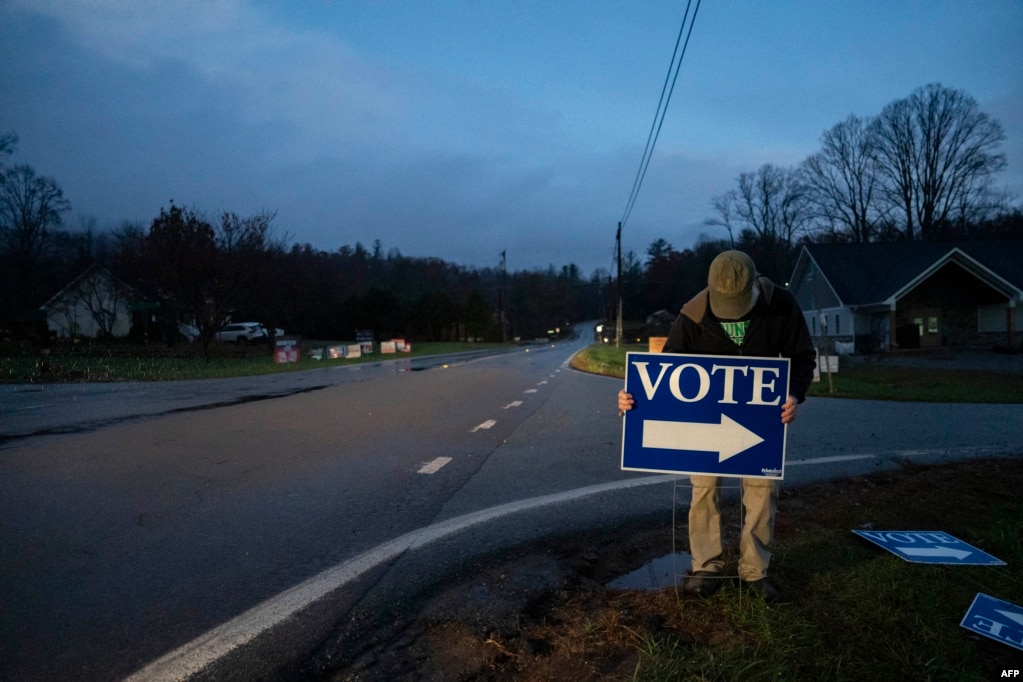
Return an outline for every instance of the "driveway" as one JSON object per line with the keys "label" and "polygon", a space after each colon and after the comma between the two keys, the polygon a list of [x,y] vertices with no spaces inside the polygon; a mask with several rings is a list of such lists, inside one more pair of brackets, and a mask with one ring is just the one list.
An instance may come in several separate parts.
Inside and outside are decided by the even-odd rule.
{"label": "driveway", "polygon": [[[910,350],[891,352],[880,362],[884,364],[931,369],[948,369],[997,372],[1005,372],[1023,374],[1023,353],[1003,354],[987,350],[963,348],[943,348],[931,350]],[[842,362],[846,362],[854,366],[879,362],[860,355],[842,357]]]}

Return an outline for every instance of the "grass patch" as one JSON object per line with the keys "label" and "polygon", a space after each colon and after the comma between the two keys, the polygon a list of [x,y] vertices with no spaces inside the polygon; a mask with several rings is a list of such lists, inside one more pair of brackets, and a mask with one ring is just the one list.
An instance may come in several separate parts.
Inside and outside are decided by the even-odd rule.
{"label": "grass patch", "polygon": [[508,344],[456,343],[431,343],[413,344],[411,353],[384,354],[376,353],[352,359],[309,359],[309,348],[323,348],[341,344],[337,342],[311,340],[301,344],[301,358],[298,362],[278,364],[274,362],[269,344],[239,346],[232,344],[213,344],[210,359],[203,358],[197,345],[183,345],[172,348],[159,346],[91,345],[68,352],[56,352],[45,358],[13,353],[0,355],[0,383],[104,382],[155,381],[225,378],[264,375],[387,360],[497,348],[509,348]]}
{"label": "grass patch", "polygon": [[[1023,603],[1023,555],[1018,534],[1023,520],[1023,503],[1016,492],[1023,483],[1023,461],[991,460],[929,467],[912,467],[896,472],[812,486],[782,497],[782,517],[787,518],[777,537],[776,570],[786,601],[773,606],[745,596],[738,588],[727,588],[706,603],[666,596],[681,611],[696,609],[701,616],[678,621],[684,636],[693,645],[680,650],[662,646],[662,656],[650,664],[651,671],[669,667],[683,679],[718,680],[886,680],[890,679],[993,680],[1003,668],[1018,668],[1023,655],[1007,646],[972,636],[958,625],[979,591],[1016,604]],[[879,529],[944,530],[1008,562],[1003,567],[963,567],[909,563],[874,547],[849,532],[866,525]],[[833,510],[824,520],[819,512],[823,509]],[[636,679],[666,679],[656,674]],[[663,645],[674,641],[660,634]]]}
{"label": "grass patch", "polygon": [[[960,370],[956,369],[904,367],[891,362],[856,365],[844,364],[838,373],[832,375],[832,391],[826,377],[811,386],[808,396],[922,402],[989,403],[1017,404],[1023,402],[1023,374]],[[646,352],[646,346],[633,345],[620,348],[605,344],[590,346],[573,359],[573,366],[580,370],[624,378],[626,352]]]}
{"label": "grass patch", "polygon": [[932,368],[925,369],[899,366],[894,364],[875,363],[843,368],[832,376],[834,392],[830,394],[826,378],[812,385],[808,395],[818,397],[833,397],[928,402],[1023,403],[1023,375],[1019,374]]}
{"label": "grass patch", "polygon": [[[987,459],[930,466],[911,466],[867,476],[782,489],[772,572],[784,599],[771,605],[731,583],[706,600],[684,595],[672,588],[656,591],[607,589],[609,565],[621,570],[621,557],[636,554],[627,571],[668,549],[665,530],[646,532],[655,542],[635,539],[644,532],[634,528],[571,539],[557,550],[562,561],[570,562],[589,552],[582,580],[566,580],[574,587],[552,590],[516,618],[514,627],[480,636],[478,624],[445,619],[417,624],[415,630],[445,632],[444,638],[434,636],[418,660],[448,660],[450,641],[500,640],[502,656],[465,654],[438,671],[436,679],[642,681],[845,681],[932,680],[977,681],[999,679],[1002,671],[1023,668],[1023,652],[965,630],[959,625],[978,592],[1023,605],[1023,551],[1019,530],[1023,525],[1023,459]],[[850,532],[861,527],[882,530],[943,530],[1000,558],[1007,566],[978,567],[917,564],[904,561]],[[726,561],[734,568],[738,550],[726,549]],[[368,679],[394,679],[386,668]],[[509,567],[500,565],[489,576],[502,576]],[[725,514],[738,517],[734,504]]]}
{"label": "grass patch", "polygon": [[649,349],[644,345],[625,345],[620,348],[607,344],[597,344],[589,347],[574,356],[572,360],[572,366],[576,369],[591,373],[621,378],[625,377],[626,356],[627,352],[645,352]]}

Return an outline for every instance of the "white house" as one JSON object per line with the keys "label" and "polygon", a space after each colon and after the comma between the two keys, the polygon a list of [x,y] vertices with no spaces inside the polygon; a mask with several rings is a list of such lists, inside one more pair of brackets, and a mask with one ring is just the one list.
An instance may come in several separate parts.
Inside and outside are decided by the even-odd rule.
{"label": "white house", "polygon": [[133,318],[128,305],[132,302],[132,289],[101,266],[94,264],[47,301],[40,309],[45,312],[49,331],[60,338],[76,336],[92,337],[128,335]]}

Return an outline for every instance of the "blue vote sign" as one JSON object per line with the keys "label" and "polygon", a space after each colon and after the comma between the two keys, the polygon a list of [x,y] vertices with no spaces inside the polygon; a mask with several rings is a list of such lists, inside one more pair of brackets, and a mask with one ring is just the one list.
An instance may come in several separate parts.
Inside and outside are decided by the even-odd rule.
{"label": "blue vote sign", "polygon": [[780,479],[784,476],[786,426],[781,423],[781,409],[788,397],[789,359],[779,358],[643,353],[627,353],[625,390],[635,398],[635,407],[625,413],[623,424],[622,470]]}
{"label": "blue vote sign", "polygon": [[1023,607],[991,597],[979,592],[960,624],[964,628],[994,640],[1023,651]]}
{"label": "blue vote sign", "polygon": [[995,566],[1006,565],[1005,562],[947,533],[940,531],[872,531],[854,530],[853,533],[885,549],[908,562],[955,565],[980,565]]}

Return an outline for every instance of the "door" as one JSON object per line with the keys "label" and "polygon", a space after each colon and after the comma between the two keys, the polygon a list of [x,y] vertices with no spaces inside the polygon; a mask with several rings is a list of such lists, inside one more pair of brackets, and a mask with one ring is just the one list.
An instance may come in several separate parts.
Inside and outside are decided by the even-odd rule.
{"label": "door", "polygon": [[940,309],[935,307],[922,308],[914,309],[912,313],[913,324],[919,329],[920,348],[933,348],[942,346],[942,335],[940,332]]}

